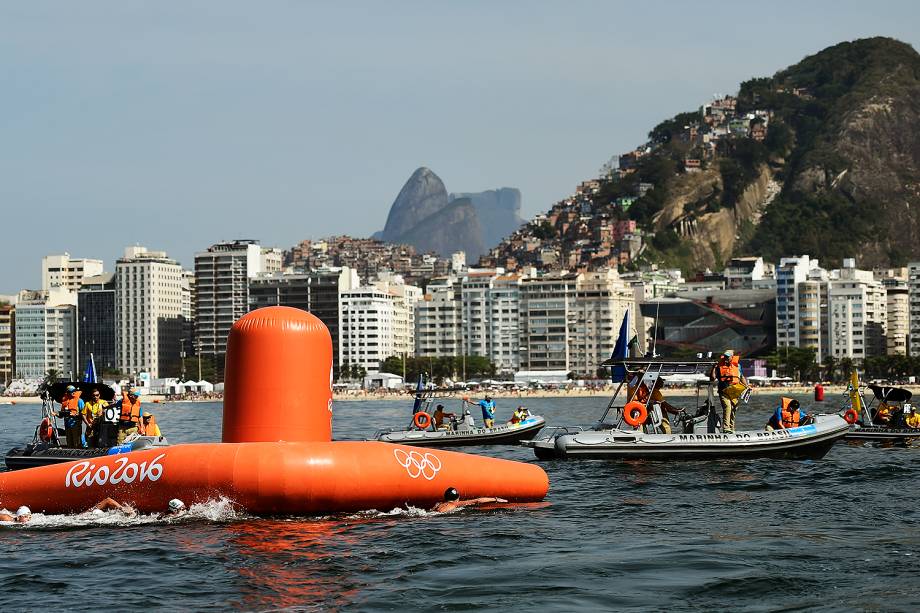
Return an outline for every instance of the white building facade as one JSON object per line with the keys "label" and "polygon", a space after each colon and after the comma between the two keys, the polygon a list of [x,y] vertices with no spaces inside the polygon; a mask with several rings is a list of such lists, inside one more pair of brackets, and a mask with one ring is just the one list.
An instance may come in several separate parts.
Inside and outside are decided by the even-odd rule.
{"label": "white building facade", "polygon": [[97,259],[73,258],[67,253],[57,255],[49,255],[42,258],[42,290],[50,290],[54,288],[63,288],[69,291],[76,292],[81,288],[82,282],[85,278],[103,274],[103,261]]}
{"label": "white building facade", "polygon": [[127,247],[123,258],[117,260],[115,269],[116,285],[117,364],[119,370],[128,375],[149,372],[152,379],[175,375],[179,373],[182,335],[187,332],[185,316],[188,312],[189,288],[181,266],[163,252],[149,251],[143,247]]}
{"label": "white building facade", "polygon": [[386,358],[394,356],[413,356],[415,352],[415,317],[416,303],[422,298],[421,288],[404,284],[400,275],[382,275],[381,279],[373,284],[342,292],[340,296],[340,335],[339,366],[359,366],[371,373],[378,372],[381,364]]}
{"label": "white building facade", "polygon": [[43,291],[33,291],[25,290],[19,294],[15,314],[15,368],[17,378],[34,379],[43,378],[48,370],[56,370],[61,377],[73,378],[79,375],[76,359],[76,294],[56,285],[54,289]]}
{"label": "white building facade", "polygon": [[848,358],[858,360],[873,356],[886,355],[886,292],[881,282],[876,280],[872,272],[856,269],[854,260],[849,258],[844,260],[843,268],[831,275],[828,287],[829,319],[829,353],[836,359]]}

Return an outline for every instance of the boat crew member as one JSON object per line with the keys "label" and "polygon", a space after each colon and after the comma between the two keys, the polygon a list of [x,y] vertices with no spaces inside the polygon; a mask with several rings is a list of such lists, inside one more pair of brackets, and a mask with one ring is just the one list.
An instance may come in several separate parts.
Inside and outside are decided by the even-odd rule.
{"label": "boat crew member", "polygon": [[5,511],[0,511],[0,522],[7,522],[26,523],[30,521],[32,517],[31,510],[26,506],[21,506],[16,512],[15,514],[11,514]]}
{"label": "boat crew member", "polygon": [[525,420],[529,417],[529,410],[521,404],[514,412],[511,418],[508,423],[513,425],[521,422]]}
{"label": "boat crew member", "polygon": [[451,487],[446,490],[444,496],[444,502],[437,503],[431,510],[442,513],[452,511],[467,507],[476,506],[492,503],[504,503],[508,500],[492,497],[485,497],[473,499],[459,500],[459,493],[455,488]]}
{"label": "boat crew member", "polygon": [[800,405],[798,401],[794,399],[786,397],[781,397],[779,406],[771,417],[765,429],[769,431],[794,428],[804,424],[808,416],[800,409]]}
{"label": "boat crew member", "polygon": [[477,401],[482,411],[483,421],[486,428],[490,428],[494,426],[495,404],[490,395],[486,395],[483,400]]}
{"label": "boat crew member", "polygon": [[86,429],[86,439],[90,447],[97,447],[99,444],[99,438],[104,410],[108,406],[107,402],[101,399],[100,391],[94,388],[90,393],[90,399],[85,402],[82,416]]}
{"label": "boat crew member", "polygon": [[142,419],[143,413],[138,391],[133,387],[123,393],[123,398],[115,404],[119,410],[118,435],[117,440],[118,445],[122,444],[127,437],[136,434],[144,435],[143,423]]}
{"label": "boat crew member", "polygon": [[906,427],[913,429],[920,429],[920,414],[916,407],[912,407],[910,412],[905,418],[905,423]]}
{"label": "boat crew member", "polygon": [[154,414],[150,413],[143,413],[142,420],[144,428],[144,435],[147,436],[161,437],[162,435],[161,431],[156,421]]}
{"label": "boat crew member", "polygon": [[736,356],[733,350],[725,350],[717,363],[709,372],[710,381],[718,381],[718,392],[723,410],[723,432],[730,433],[734,431],[734,421],[738,405],[741,397],[747,387],[747,382],[740,370],[740,356]]}
{"label": "boat crew member", "polygon": [[443,404],[438,404],[433,415],[434,424],[436,429],[448,429],[449,425],[444,423],[445,418],[456,418],[455,414],[451,413],[445,413]]}
{"label": "boat crew member", "polygon": [[80,397],[82,392],[78,390],[72,385],[67,385],[65,394],[61,400],[61,414],[64,418],[64,422],[66,438],[66,446],[72,448],[82,448],[82,428],[83,420],[81,414],[83,412],[84,402]]}
{"label": "boat crew member", "polygon": [[874,425],[889,426],[892,418],[892,407],[883,401],[877,407],[873,420]]}
{"label": "boat crew member", "polygon": [[653,404],[658,404],[663,411],[661,427],[664,434],[670,434],[672,430],[667,414],[678,414],[682,411],[666,401],[661,390],[663,386],[663,379],[658,377],[653,386],[653,390],[649,393],[648,387],[643,380],[645,372],[640,370],[634,374],[627,383],[627,401],[636,400],[648,406],[650,399]]}

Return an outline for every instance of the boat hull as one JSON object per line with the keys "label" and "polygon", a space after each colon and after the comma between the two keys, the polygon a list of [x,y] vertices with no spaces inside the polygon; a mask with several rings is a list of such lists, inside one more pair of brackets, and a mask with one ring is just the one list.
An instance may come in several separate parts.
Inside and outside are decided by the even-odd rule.
{"label": "boat hull", "polygon": [[401,431],[381,433],[374,440],[412,446],[431,447],[450,447],[496,445],[516,445],[523,441],[531,440],[546,424],[544,417],[535,416],[515,426],[503,425],[490,428],[476,428],[468,430],[452,431],[445,430],[433,431]]}
{"label": "boat hull", "polygon": [[820,423],[787,430],[738,432],[730,434],[645,434],[640,432],[623,430],[589,431],[563,434],[547,439],[523,443],[533,448],[537,459],[570,459],[574,458],[672,460],[742,459],[755,458],[817,459],[825,456],[835,442],[846,435],[849,427],[844,420],[836,416],[824,416]]}
{"label": "boat hull", "polygon": [[116,447],[102,448],[77,449],[47,446],[41,443],[36,446],[31,445],[11,449],[4,457],[6,469],[12,471],[90,459],[113,455],[157,447],[164,447],[169,444],[164,437],[140,437],[133,441]]}
{"label": "boat hull", "polygon": [[877,426],[865,426],[855,425],[844,437],[845,441],[878,443],[887,444],[909,444],[920,437],[920,430],[888,428]]}

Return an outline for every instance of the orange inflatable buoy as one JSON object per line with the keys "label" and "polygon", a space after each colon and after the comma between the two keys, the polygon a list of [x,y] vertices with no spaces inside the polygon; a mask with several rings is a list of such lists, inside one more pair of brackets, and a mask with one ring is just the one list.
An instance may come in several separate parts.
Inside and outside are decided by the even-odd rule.
{"label": "orange inflatable buoy", "polygon": [[844,413],[843,417],[846,422],[850,424],[854,424],[858,418],[858,414],[855,410],[851,408]]}
{"label": "orange inflatable buoy", "polygon": [[643,403],[634,400],[625,405],[623,411],[623,416],[626,423],[634,427],[639,427],[645,422],[648,416],[647,409]]}
{"label": "orange inflatable buoy", "polygon": [[[179,498],[188,505],[226,497],[242,509],[253,514],[292,514],[341,512],[414,506],[426,509],[443,500],[446,489],[455,487],[463,498],[498,497],[514,502],[532,502],[544,499],[550,482],[540,466],[496,458],[370,441],[331,441],[333,347],[328,329],[315,315],[290,307],[268,307],[249,312],[233,325],[228,340],[222,442],[175,445],[0,473],[0,498],[9,509],[24,505],[43,513],[82,512],[109,496],[144,513],[163,511],[171,498]],[[427,412],[413,418],[431,423]]]}
{"label": "orange inflatable buoy", "polygon": [[429,414],[424,412],[420,412],[415,415],[413,421],[414,425],[421,430],[426,430],[431,424],[432,420]]}

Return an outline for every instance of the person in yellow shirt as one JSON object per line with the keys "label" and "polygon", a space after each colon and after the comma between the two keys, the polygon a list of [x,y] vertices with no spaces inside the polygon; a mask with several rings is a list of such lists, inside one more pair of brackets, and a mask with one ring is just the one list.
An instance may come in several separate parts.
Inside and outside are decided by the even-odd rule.
{"label": "person in yellow shirt", "polygon": [[81,412],[83,421],[86,426],[86,432],[85,437],[87,442],[90,447],[98,447],[98,443],[101,419],[104,409],[109,405],[106,401],[101,399],[99,389],[93,389],[88,400],[85,401]]}
{"label": "person in yellow shirt", "polygon": [[144,435],[158,437],[163,436],[156,421],[154,414],[150,413],[144,413],[142,417],[144,428]]}
{"label": "person in yellow shirt", "polygon": [[915,407],[912,407],[911,412],[905,418],[905,422],[908,428],[915,429],[920,429],[920,414]]}

